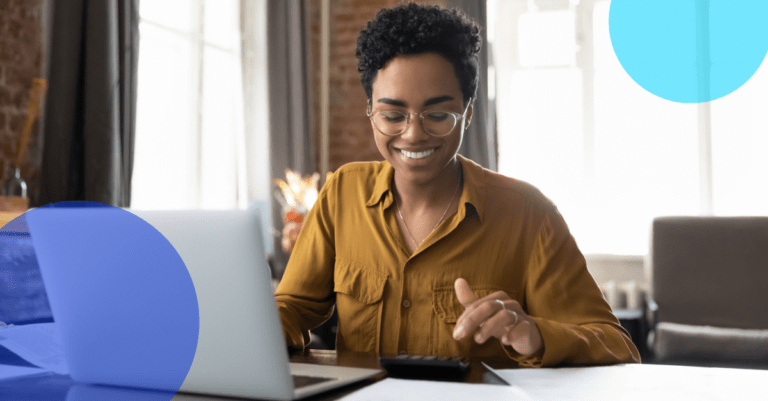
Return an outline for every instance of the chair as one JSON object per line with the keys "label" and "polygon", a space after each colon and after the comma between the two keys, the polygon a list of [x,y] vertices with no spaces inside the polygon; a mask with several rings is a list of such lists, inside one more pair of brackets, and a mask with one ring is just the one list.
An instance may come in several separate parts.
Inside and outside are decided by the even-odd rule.
{"label": "chair", "polygon": [[768,369],[768,217],[662,217],[654,220],[650,253],[653,321],[654,328],[648,345],[654,352],[655,361],[660,363]]}

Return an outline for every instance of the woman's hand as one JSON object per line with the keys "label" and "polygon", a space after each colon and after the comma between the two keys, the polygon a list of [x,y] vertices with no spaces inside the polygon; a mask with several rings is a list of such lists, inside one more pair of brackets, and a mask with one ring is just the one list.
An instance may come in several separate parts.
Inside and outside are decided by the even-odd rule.
{"label": "woman's hand", "polygon": [[459,302],[467,308],[458,319],[453,334],[454,339],[460,340],[473,333],[475,341],[480,345],[492,337],[499,338],[504,345],[509,345],[517,352],[523,355],[531,355],[539,351],[543,345],[543,340],[535,321],[528,316],[517,301],[510,299],[508,295],[501,290],[481,298],[474,294],[467,282],[462,278],[455,280],[455,289]]}

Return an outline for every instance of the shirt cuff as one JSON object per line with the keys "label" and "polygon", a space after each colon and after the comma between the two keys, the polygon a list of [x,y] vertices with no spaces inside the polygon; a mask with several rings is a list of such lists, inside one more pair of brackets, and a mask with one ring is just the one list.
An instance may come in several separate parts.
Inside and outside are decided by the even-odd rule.
{"label": "shirt cuff", "polygon": [[296,325],[293,320],[284,315],[288,313],[285,306],[278,304],[278,308],[280,312],[280,316],[287,347],[291,348],[302,349],[309,343],[310,339],[309,332],[302,332],[301,328]]}
{"label": "shirt cuff", "polygon": [[506,345],[502,344],[505,351],[510,358],[518,362],[519,366],[526,367],[537,368],[542,366],[543,359],[544,347],[538,352],[531,355],[525,356],[515,351],[513,347]]}

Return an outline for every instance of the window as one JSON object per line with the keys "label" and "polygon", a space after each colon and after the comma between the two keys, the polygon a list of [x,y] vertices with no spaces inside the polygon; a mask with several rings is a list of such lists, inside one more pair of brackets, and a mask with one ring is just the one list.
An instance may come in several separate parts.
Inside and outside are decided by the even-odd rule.
{"label": "window", "polygon": [[[245,75],[256,70],[259,77],[246,95],[259,93],[266,97],[266,57],[263,51],[247,48],[241,53],[241,0],[153,0],[140,3],[140,53],[139,58],[136,142],[132,188],[132,209],[216,209],[245,208],[252,201],[267,201],[270,189],[267,151],[268,145],[266,118],[256,119],[256,126],[245,127],[242,56],[246,58]],[[264,18],[264,1],[243,2],[243,7],[254,7],[257,11],[245,14],[254,19]],[[257,103],[255,114],[266,116],[264,100],[251,96],[251,102]],[[252,20],[245,23],[258,24],[263,29],[263,21]],[[265,36],[263,31],[260,38],[262,50]]]}
{"label": "window", "polygon": [[527,0],[491,1],[489,21],[495,21],[493,35],[489,35],[495,66],[499,167],[501,173],[530,182],[558,205],[583,253],[591,254],[642,255],[647,253],[651,220],[658,215],[768,215],[768,160],[760,155],[768,146],[768,115],[762,110],[768,102],[768,67],[765,62],[751,80],[734,93],[706,104],[679,104],[656,97],[637,85],[623,70],[613,51],[608,30],[609,0],[571,0],[549,1]]}

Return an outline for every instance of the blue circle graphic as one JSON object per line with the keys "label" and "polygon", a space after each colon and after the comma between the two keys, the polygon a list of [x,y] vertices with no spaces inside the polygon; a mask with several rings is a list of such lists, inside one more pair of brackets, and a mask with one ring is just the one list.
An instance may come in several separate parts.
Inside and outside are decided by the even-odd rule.
{"label": "blue circle graphic", "polygon": [[[79,383],[71,389],[80,400],[97,399],[110,391],[129,394],[125,399],[170,400],[180,388],[188,373],[195,355],[199,330],[199,314],[197,297],[191,277],[183,261],[171,243],[151,225],[134,214],[119,208],[93,202],[60,202],[29,211],[2,228],[2,232],[20,233],[28,229],[56,326],[61,336],[70,376]],[[118,387],[89,387],[87,383],[105,384]],[[91,392],[100,396],[90,397]]]}
{"label": "blue circle graphic", "polygon": [[768,51],[768,0],[612,0],[609,13],[609,32],[614,51],[623,68],[634,81],[652,94],[671,101],[683,103],[697,103],[706,102],[726,96],[746,83],[760,66]]}

